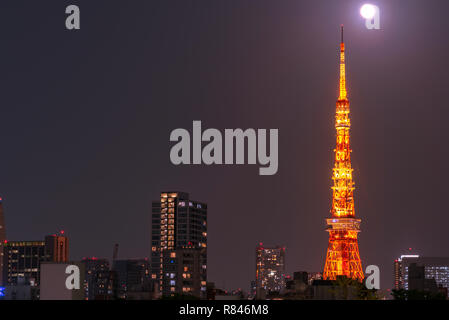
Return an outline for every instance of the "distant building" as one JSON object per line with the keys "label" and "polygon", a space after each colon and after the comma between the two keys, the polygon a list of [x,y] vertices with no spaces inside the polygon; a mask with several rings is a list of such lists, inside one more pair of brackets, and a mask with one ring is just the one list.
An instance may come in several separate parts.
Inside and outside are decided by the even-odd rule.
{"label": "distant building", "polygon": [[[153,290],[151,281],[150,270],[150,264],[148,259],[130,259],[128,260],[114,260],[112,269],[115,273],[117,278],[117,290],[118,298],[123,299],[127,299],[133,296],[140,296],[147,295],[150,299],[150,292]],[[149,294],[142,294],[145,292]]]}
{"label": "distant building", "polygon": [[2,202],[2,198],[0,196],[0,285],[4,284],[3,279],[4,271],[3,273],[4,259],[4,254],[3,247],[6,242],[6,232],[4,220],[4,215]]}
{"label": "distant building", "polygon": [[398,290],[404,288],[404,282],[402,270],[402,258],[400,257],[394,261],[394,289]]}
{"label": "distant building", "polygon": [[164,273],[162,278],[163,280],[163,295],[169,295],[175,293],[189,295],[191,295],[202,298],[206,298],[206,270],[203,257],[202,256],[202,250],[195,248],[180,248],[173,250],[163,250],[163,269]]}
{"label": "distant building", "polygon": [[242,300],[242,296],[237,294],[229,294],[221,295],[223,294],[218,294],[215,296],[215,300]]}
{"label": "distant building", "polygon": [[249,297],[240,289],[229,291],[215,287],[215,283],[211,282],[208,282],[206,286],[207,288],[207,300],[238,300],[249,299],[252,297]]}
{"label": "distant building", "polygon": [[280,292],[285,286],[285,248],[280,246],[272,247],[264,247],[262,243],[256,248],[256,291],[258,296],[262,289],[265,295],[271,292]]}
{"label": "distant building", "polygon": [[394,285],[395,289],[400,289],[411,290],[410,286],[411,282],[410,273],[410,265],[415,264],[414,270],[420,270],[416,267],[423,267],[424,275],[425,279],[435,279],[436,287],[449,289],[449,257],[421,257],[417,255],[403,255],[394,261]]}
{"label": "distant building", "polygon": [[312,296],[314,300],[336,300],[337,296],[334,287],[335,289],[335,280],[316,280],[312,282]]}
{"label": "distant building", "polygon": [[436,278],[425,278],[425,266],[419,266],[415,263],[410,263],[408,267],[408,289],[410,290],[427,291],[431,293],[437,293],[438,291],[437,285],[435,279]]}
{"label": "distant building", "polygon": [[12,285],[16,285],[19,283],[18,279],[21,278],[21,283],[28,283],[33,287],[38,287],[40,282],[40,263],[47,260],[47,256],[45,254],[45,241],[9,241],[4,244],[4,262],[3,277],[5,286]]}
{"label": "distant building", "polygon": [[[24,282],[28,283],[33,287],[39,287],[40,281],[40,266],[41,262],[63,262],[68,261],[68,238],[60,234],[61,235],[54,235],[46,236],[44,241],[5,241],[3,244],[3,273],[3,286],[18,284],[17,278],[24,277]],[[1,205],[0,207],[0,217],[1,215]]]}
{"label": "distant building", "polygon": [[207,265],[207,204],[189,199],[189,194],[184,192],[161,192],[159,201],[153,201],[152,206],[151,259],[151,275],[152,279],[159,281],[159,286],[163,295],[170,296],[177,294],[185,294],[192,295],[202,298],[206,298]]}
{"label": "distant building", "polygon": [[290,277],[288,281],[286,281],[286,290],[283,296],[286,299],[300,300],[311,299],[313,298],[313,290],[309,282],[310,276],[308,272],[302,271],[294,272],[293,277]]}
{"label": "distant building", "polygon": [[93,257],[91,258],[84,258],[81,262],[84,266],[85,273],[84,282],[85,296],[87,300],[104,300],[113,299],[116,295],[116,277],[114,272],[109,269],[109,263],[107,259],[101,259]]}
{"label": "distant building", "polygon": [[209,300],[215,300],[216,292],[215,283],[213,282],[207,282],[206,285],[206,299]]}
{"label": "distant building", "polygon": [[298,281],[302,283],[307,285],[309,281],[309,274],[307,272],[303,271],[298,271],[300,272],[294,272],[293,276],[293,280],[296,281]]}
{"label": "distant building", "polygon": [[28,300],[37,299],[36,294],[36,287],[31,285],[29,281],[24,278],[26,277],[19,276],[16,283],[14,285],[10,284],[6,285],[4,291],[4,300]]}
{"label": "distant building", "polygon": [[48,257],[49,261],[54,262],[65,262],[69,261],[69,247],[68,238],[64,235],[64,231],[62,231],[58,234],[49,235],[45,237],[45,244],[46,254]]}
{"label": "distant building", "polygon": [[312,282],[310,294],[311,299],[318,300],[357,300],[360,292],[359,284],[354,283],[352,284],[347,281],[354,280],[345,276],[337,276],[335,280],[315,280]]}
{"label": "distant building", "polygon": [[310,285],[312,284],[314,280],[322,280],[322,273],[320,272],[311,272],[309,273],[308,274],[308,284]]}
{"label": "distant building", "polygon": [[251,280],[250,285],[250,289],[249,294],[251,297],[255,297],[256,295],[257,287],[256,282],[255,280]]}

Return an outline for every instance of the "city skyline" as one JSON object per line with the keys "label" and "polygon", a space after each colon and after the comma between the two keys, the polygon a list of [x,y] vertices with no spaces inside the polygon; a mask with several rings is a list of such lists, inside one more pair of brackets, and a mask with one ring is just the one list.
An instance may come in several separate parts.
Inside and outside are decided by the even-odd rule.
{"label": "city skyline", "polygon": [[[150,257],[151,203],[162,190],[183,190],[208,204],[208,278],[223,288],[246,288],[254,275],[253,261],[254,247],[257,243],[286,245],[286,272],[323,270],[327,243],[323,218],[329,216],[331,190],[329,186],[333,164],[331,153],[335,143],[333,119],[338,82],[338,27],[344,23],[348,49],[348,78],[351,99],[353,166],[357,182],[356,213],[366,227],[358,239],[363,266],[374,264],[380,266],[381,288],[390,288],[393,282],[393,260],[410,246],[423,256],[449,256],[449,236],[444,228],[449,222],[446,200],[449,161],[447,120],[449,113],[446,90],[449,47],[446,40],[448,2],[435,0],[427,4],[417,1],[377,1],[382,11],[381,31],[366,30],[359,14],[360,1],[326,2],[324,6],[311,1],[286,1],[281,4],[261,0],[256,8],[243,3],[214,3],[203,1],[198,7],[177,1],[176,9],[165,3],[96,3],[80,0],[79,5],[83,8],[82,29],[73,34],[64,29],[60,8],[51,4],[30,2],[26,11],[19,3],[3,3],[0,9],[4,68],[2,81],[0,139],[2,146],[0,165],[0,194],[3,200],[7,240],[36,240],[63,228],[70,238],[70,256],[74,261],[86,256],[111,258],[114,244],[120,243],[120,258]],[[279,169],[276,175],[260,177],[252,166],[173,166],[169,159],[169,135],[172,129],[189,127],[193,120],[201,120],[204,128],[279,128]]]}

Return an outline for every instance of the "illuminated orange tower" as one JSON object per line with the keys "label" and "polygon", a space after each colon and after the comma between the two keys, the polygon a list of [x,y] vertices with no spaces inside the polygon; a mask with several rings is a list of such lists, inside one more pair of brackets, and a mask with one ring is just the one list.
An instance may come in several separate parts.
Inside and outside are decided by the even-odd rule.
{"label": "illuminated orange tower", "polygon": [[328,226],[327,230],[329,233],[329,242],[323,275],[323,279],[335,280],[337,276],[342,275],[362,281],[364,277],[358,248],[357,237],[360,230],[360,224],[361,220],[355,218],[354,203],[354,183],[352,179],[353,171],[350,158],[351,151],[350,146],[350,131],[349,102],[347,98],[345,75],[345,49],[343,39],[343,25],[341,31],[340,58],[340,91],[336,106],[336,115],[335,119],[336,135],[335,164],[333,170],[333,193],[331,213],[331,218],[326,220]]}

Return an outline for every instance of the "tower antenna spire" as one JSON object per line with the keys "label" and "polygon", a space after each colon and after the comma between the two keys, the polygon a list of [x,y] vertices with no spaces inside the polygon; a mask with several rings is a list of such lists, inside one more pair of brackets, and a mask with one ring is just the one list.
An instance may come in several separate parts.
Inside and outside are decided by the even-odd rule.
{"label": "tower antenna spire", "polygon": [[343,38],[344,32],[344,26],[345,25],[341,24],[341,43],[344,43],[344,36]]}
{"label": "tower antenna spire", "polygon": [[341,28],[341,33],[340,54],[340,89],[339,96],[338,100],[346,100],[347,98],[346,84],[345,73],[345,48],[343,35],[344,33],[344,28],[342,23]]}

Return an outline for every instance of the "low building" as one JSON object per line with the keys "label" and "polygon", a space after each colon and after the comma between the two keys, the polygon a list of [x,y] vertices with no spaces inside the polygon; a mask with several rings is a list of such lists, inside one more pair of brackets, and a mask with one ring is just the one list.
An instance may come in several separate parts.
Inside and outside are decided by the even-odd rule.
{"label": "low building", "polygon": [[90,258],[84,258],[81,262],[85,270],[84,283],[85,294],[86,300],[108,300],[113,299],[117,296],[116,287],[116,276],[115,272],[111,271],[109,267],[109,261],[106,259],[101,259],[94,257]]}
{"label": "low building", "polygon": [[[40,270],[40,300],[85,300],[85,295],[84,280],[85,275],[84,264],[77,262],[55,263],[57,262],[42,262]],[[66,284],[68,277],[72,275],[74,272],[78,272],[78,279],[79,289],[68,289]],[[78,270],[67,273],[69,266],[76,266]],[[75,284],[76,278],[70,283]]]}
{"label": "low building", "polygon": [[25,277],[19,276],[14,284],[9,284],[5,286],[4,293],[4,300],[36,300],[36,292],[37,288],[28,281]]}
{"label": "low building", "polygon": [[147,258],[143,258],[141,259],[114,260],[112,270],[116,273],[117,279],[117,296],[119,299],[140,300],[147,300],[151,298],[154,290],[154,284],[157,280],[152,280],[150,274],[150,264]]}

